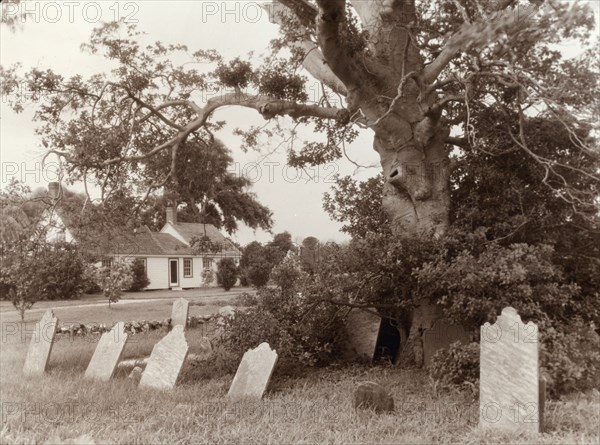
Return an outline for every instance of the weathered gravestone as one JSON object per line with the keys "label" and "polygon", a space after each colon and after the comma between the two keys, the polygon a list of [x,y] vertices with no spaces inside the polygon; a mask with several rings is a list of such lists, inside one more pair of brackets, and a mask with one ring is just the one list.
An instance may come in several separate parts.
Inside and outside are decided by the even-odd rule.
{"label": "weathered gravestone", "polygon": [[170,389],[174,387],[188,352],[189,347],[185,338],[184,329],[183,325],[175,325],[169,334],[168,334],[155,345],[141,378],[139,386],[144,387],[151,387],[159,389]]}
{"label": "weathered gravestone", "polygon": [[255,397],[259,399],[263,396],[273,371],[278,358],[277,352],[271,349],[266,341],[254,349],[247,351],[244,355],[235,375],[228,393],[229,399],[235,399],[247,397]]}
{"label": "weathered gravestone", "polygon": [[171,322],[172,326],[182,325],[185,328],[187,324],[189,309],[189,302],[183,298],[179,298],[174,302],[172,307]]}
{"label": "weathered gravestone", "polygon": [[56,327],[58,323],[58,318],[54,316],[53,311],[49,308],[44,314],[40,321],[36,325],[31,338],[23,370],[24,374],[31,375],[42,375],[46,370],[53,345],[56,332]]}
{"label": "weathered gravestone", "polygon": [[540,431],[543,417],[543,408],[540,404],[539,378],[538,371],[538,326],[531,322],[524,324],[514,308],[507,306],[494,324],[485,323],[481,329],[480,360],[480,427],[536,433]]}
{"label": "weathered gravestone", "polygon": [[381,317],[375,314],[369,312],[357,310],[354,310],[349,313],[346,323],[346,335],[344,347],[344,353],[347,358],[354,356],[363,359],[372,360],[374,356],[379,334],[381,322]]}
{"label": "weathered gravestone", "polygon": [[110,331],[103,334],[102,335],[97,345],[91,360],[85,372],[85,378],[101,380],[106,381],[111,379],[114,374],[115,370],[124,350],[128,335],[125,332],[125,322],[118,322]]}
{"label": "weathered gravestone", "polygon": [[431,359],[436,352],[441,349],[446,349],[454,342],[459,341],[465,344],[471,342],[471,336],[459,325],[453,324],[446,318],[438,319],[431,328],[426,330],[423,335],[423,347],[424,365],[429,366]]}

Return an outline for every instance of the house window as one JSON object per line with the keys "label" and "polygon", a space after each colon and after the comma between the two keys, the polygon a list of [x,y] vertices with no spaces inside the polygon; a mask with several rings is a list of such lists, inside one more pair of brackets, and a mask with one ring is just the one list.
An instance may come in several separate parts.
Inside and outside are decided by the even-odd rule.
{"label": "house window", "polygon": [[188,258],[184,258],[184,263],[183,267],[184,271],[184,276],[185,278],[189,278],[193,276],[192,261],[192,259]]}
{"label": "house window", "polygon": [[140,262],[141,261],[144,266],[144,271],[147,275],[147,259],[145,258],[139,258]]}
{"label": "house window", "polygon": [[204,257],[203,260],[203,267],[205,270],[208,269],[212,269],[212,258]]}
{"label": "house window", "polygon": [[103,258],[102,261],[102,267],[109,268],[109,269],[112,268],[113,260],[112,258]]}

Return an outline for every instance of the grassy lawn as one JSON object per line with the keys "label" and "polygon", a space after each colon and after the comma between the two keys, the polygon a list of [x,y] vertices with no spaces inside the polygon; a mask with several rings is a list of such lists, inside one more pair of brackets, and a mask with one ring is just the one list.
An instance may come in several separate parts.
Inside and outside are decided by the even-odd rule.
{"label": "grassy lawn", "polygon": [[[221,288],[208,288],[188,289],[180,291],[162,290],[158,290],[135,292],[128,292],[124,293],[120,301],[121,303],[133,300],[173,300],[182,297],[192,301],[209,301],[218,299],[225,300],[232,298],[244,292],[254,293],[255,289],[247,287],[234,287],[229,291],[225,291]],[[100,294],[84,294],[81,298],[69,300],[51,301],[42,301],[36,302],[32,309],[27,313],[44,312],[47,308],[68,307],[86,305],[101,305],[108,304],[106,299]],[[16,312],[11,302],[6,300],[0,300],[0,314],[5,313]]]}
{"label": "grassy lawn", "polygon": [[[220,307],[231,303],[240,293],[251,290],[247,288],[235,288],[228,292],[217,288],[208,290],[198,289],[178,292],[166,291],[127,293],[122,300],[109,308],[106,300],[97,296],[86,296],[87,298],[80,300],[51,302],[47,301],[36,303],[32,309],[26,312],[25,321],[28,327],[32,327],[42,316],[44,311],[51,307],[59,320],[60,325],[72,323],[95,324],[105,324],[109,326],[114,323],[120,321],[162,320],[170,317],[173,302],[175,298],[183,297],[190,301],[189,316],[205,315],[217,312]],[[0,306],[0,322],[3,326],[8,323],[20,322],[19,315],[10,302],[3,302]],[[153,298],[147,297],[154,294]]]}
{"label": "grassy lawn", "polygon": [[[538,436],[491,433],[477,429],[478,400],[468,393],[449,393],[437,394],[421,372],[384,367],[357,366],[349,368],[332,368],[304,372],[297,378],[281,377],[276,372],[263,401],[228,403],[225,398],[233,375],[215,375],[210,360],[203,365],[203,370],[186,363],[176,390],[169,391],[138,389],[123,373],[108,383],[91,383],[81,378],[96,344],[81,338],[69,339],[65,336],[54,345],[48,376],[41,378],[25,378],[21,372],[28,342],[14,341],[3,343],[0,359],[2,422],[0,429],[0,443],[118,443],[122,444],[263,443],[347,443],[356,444],[379,443],[479,443],[584,444],[599,443],[600,397],[598,392],[558,401],[548,401],[546,414],[547,432]],[[366,380],[378,381],[390,389],[396,402],[396,413],[379,416],[368,412],[355,412],[352,406],[352,391],[357,383]],[[153,331],[132,337],[125,350],[125,358],[147,356],[164,331]],[[200,352],[201,329],[192,329],[186,333],[191,353]]]}

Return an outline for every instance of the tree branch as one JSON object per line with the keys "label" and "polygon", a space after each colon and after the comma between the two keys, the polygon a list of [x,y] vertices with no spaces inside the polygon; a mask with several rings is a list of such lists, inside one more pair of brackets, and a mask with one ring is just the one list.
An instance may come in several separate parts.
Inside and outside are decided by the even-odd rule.
{"label": "tree branch", "polygon": [[359,74],[364,71],[346,52],[344,43],[340,38],[340,26],[342,26],[345,20],[345,0],[317,0],[319,7],[319,13],[317,19],[317,35],[319,46],[322,50],[325,59],[335,74],[346,86],[350,90],[359,87]]}
{"label": "tree branch", "polygon": [[462,138],[447,136],[444,140],[444,142],[450,144],[461,147],[468,147],[469,145],[468,141],[466,138]]}
{"label": "tree branch", "polygon": [[[189,135],[204,126],[212,113],[219,108],[232,105],[255,109],[266,119],[270,119],[276,116],[285,115],[295,118],[306,117],[313,117],[340,120],[345,122],[349,121],[349,112],[346,108],[323,107],[310,104],[301,104],[289,101],[276,99],[266,96],[254,96],[240,92],[236,92],[212,98],[208,100],[204,108],[200,108],[197,104],[186,101],[185,105],[197,110],[197,117],[184,126],[180,128],[175,136],[144,154],[131,156],[120,156],[103,161],[99,166],[104,167],[122,162],[139,161],[150,157],[168,148],[173,150],[186,140]],[[71,162],[76,163],[68,152],[54,149],[48,152],[45,157],[51,154],[63,157]],[[165,104],[161,104],[154,109],[160,109]]]}
{"label": "tree branch", "polygon": [[481,18],[479,21],[472,23],[465,22],[456,33],[452,35],[445,45],[438,57],[423,69],[424,78],[424,82],[428,84],[433,83],[446,66],[464,49],[469,47],[476,39],[479,35],[487,35],[489,39],[492,39],[496,32],[505,27],[509,26],[526,17],[526,13],[515,13],[511,10],[505,10],[515,1],[509,0],[502,0],[493,11],[497,12],[502,11],[500,14],[496,14],[492,20],[489,16]]}
{"label": "tree branch", "polygon": [[[308,39],[295,41],[290,43],[290,47],[302,50],[305,55],[303,62],[303,67],[317,80],[328,86],[335,92],[344,96],[347,96],[347,89],[341,80],[334,74],[317,45]],[[295,12],[297,8],[291,8],[288,4],[293,3],[288,0],[275,0],[270,6],[272,22],[281,26],[284,22],[284,19],[287,14],[295,14],[302,23],[305,23],[300,16]],[[312,25],[314,30],[316,15],[316,11],[315,9]],[[303,0],[298,0],[303,3]]]}

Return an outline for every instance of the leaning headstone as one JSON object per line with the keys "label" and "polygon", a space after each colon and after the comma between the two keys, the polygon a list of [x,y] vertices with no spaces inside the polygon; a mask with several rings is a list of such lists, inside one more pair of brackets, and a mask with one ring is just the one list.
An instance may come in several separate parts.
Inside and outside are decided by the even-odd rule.
{"label": "leaning headstone", "polygon": [[186,358],[189,348],[185,337],[183,325],[175,325],[169,334],[168,334],[155,345],[141,378],[139,386],[143,387],[145,386],[160,389],[170,389],[174,387]]}
{"label": "leaning headstone", "polygon": [[494,324],[485,323],[481,328],[480,363],[480,426],[494,429],[536,433],[540,431],[543,415],[540,399],[538,365],[538,326],[531,322],[524,324],[514,308],[507,306]]}
{"label": "leaning headstone", "polygon": [[56,327],[58,323],[58,318],[54,316],[53,311],[49,308],[44,314],[40,321],[36,325],[31,338],[23,370],[24,374],[31,375],[42,375],[46,370],[53,345],[56,332]]}
{"label": "leaning headstone", "polygon": [[369,409],[373,410],[377,413],[390,412],[394,411],[394,400],[390,393],[381,385],[374,382],[362,382],[354,392],[353,403],[355,409]]}
{"label": "leaning headstone", "polygon": [[361,359],[372,360],[374,356],[380,329],[381,323],[381,317],[366,311],[354,310],[347,317],[345,333],[346,337],[343,344],[344,354],[347,358],[356,357]]}
{"label": "leaning headstone", "polygon": [[91,360],[85,372],[85,378],[107,381],[112,378],[116,369],[118,363],[122,356],[128,335],[125,331],[125,322],[118,322],[110,331],[103,334],[102,335],[97,345]]}
{"label": "leaning headstone", "polygon": [[174,302],[172,307],[171,322],[172,326],[181,325],[185,328],[187,323],[188,318],[189,306],[189,302],[183,298],[179,298]]}
{"label": "leaning headstone", "polygon": [[247,397],[253,397],[261,399],[266,389],[278,358],[277,352],[271,349],[266,341],[254,349],[247,351],[244,355],[235,375],[228,393],[229,399],[235,399]]}
{"label": "leaning headstone", "polygon": [[431,359],[436,352],[441,349],[446,349],[454,342],[459,341],[465,344],[471,342],[471,337],[460,325],[452,324],[447,318],[443,318],[436,321],[432,327],[423,333],[423,345],[424,365],[429,366]]}

